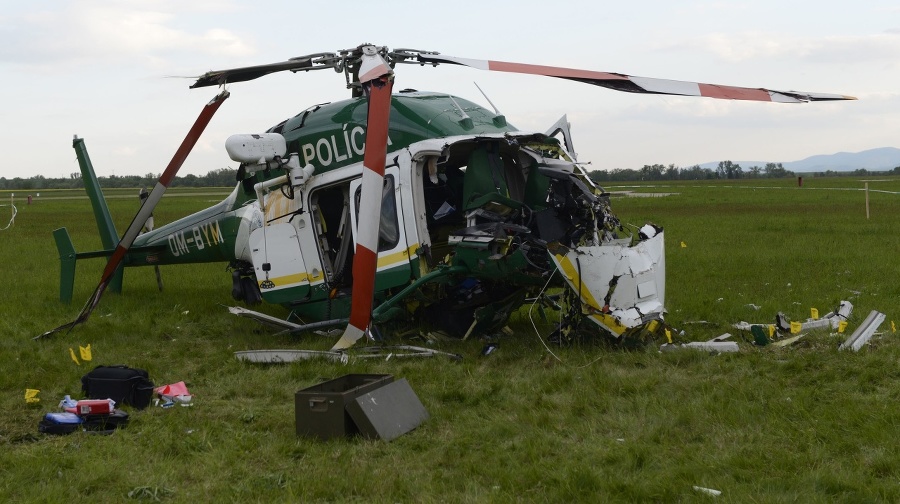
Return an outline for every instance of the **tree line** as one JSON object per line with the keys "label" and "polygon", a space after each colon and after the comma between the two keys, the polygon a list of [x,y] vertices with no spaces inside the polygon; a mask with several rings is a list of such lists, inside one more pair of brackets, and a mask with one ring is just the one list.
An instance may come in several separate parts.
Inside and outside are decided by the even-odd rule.
{"label": "tree line", "polygon": [[[80,173],[73,173],[67,178],[49,178],[39,175],[28,178],[22,178],[18,177],[10,179],[0,176],[0,189],[25,190],[76,189],[85,187]],[[236,183],[236,169],[222,168],[217,170],[213,170],[202,176],[190,174],[175,177],[168,187],[233,187]],[[143,176],[133,175],[98,177],[99,185],[104,188],[138,188],[143,187],[152,188],[157,182],[160,175],[149,173]]]}
{"label": "tree line", "polygon": [[[659,164],[645,165],[640,169],[614,169],[610,171],[602,170],[590,171],[589,176],[596,182],[688,180],[746,179],[765,178],[792,178],[798,175],[792,171],[785,169],[781,163],[767,163],[763,166],[753,166],[745,169],[738,164],[731,161],[720,161],[715,169],[703,168],[698,165],[685,168],[678,167],[673,164],[667,166]],[[863,168],[851,171],[837,171],[829,170],[822,172],[804,172],[800,174],[811,177],[816,176],[836,177],[843,176],[900,175],[900,166],[887,171],[874,171]]]}
{"label": "tree line", "polygon": [[[715,169],[703,168],[698,165],[685,168],[678,167],[673,164],[667,166],[659,164],[645,165],[640,169],[593,170],[588,174],[595,182],[698,180],[774,178],[792,178],[798,176],[794,172],[785,169],[781,163],[766,163],[764,167],[754,166],[745,170],[738,164],[731,161],[721,161]],[[0,177],[0,189],[18,190],[76,189],[85,187],[80,173],[73,173],[67,178],[47,178],[40,174],[27,178],[16,177],[11,179]],[[175,177],[169,187],[233,187],[236,182],[236,170],[231,168],[220,168],[200,177],[192,174]],[[137,188],[142,187],[153,188],[160,175],[149,173],[143,176],[134,175],[97,177],[102,188]],[[888,171],[873,171],[862,168],[852,171],[803,172],[801,176],[826,176],[830,177],[845,176],[900,175],[900,165]]]}

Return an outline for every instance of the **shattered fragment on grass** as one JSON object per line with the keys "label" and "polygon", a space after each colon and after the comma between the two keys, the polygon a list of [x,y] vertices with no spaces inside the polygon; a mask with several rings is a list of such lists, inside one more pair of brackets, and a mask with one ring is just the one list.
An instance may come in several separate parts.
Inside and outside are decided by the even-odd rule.
{"label": "shattered fragment on grass", "polygon": [[878,328],[883,323],[886,315],[873,309],[860,326],[840,345],[839,350],[844,350],[849,348],[857,352],[874,335]]}

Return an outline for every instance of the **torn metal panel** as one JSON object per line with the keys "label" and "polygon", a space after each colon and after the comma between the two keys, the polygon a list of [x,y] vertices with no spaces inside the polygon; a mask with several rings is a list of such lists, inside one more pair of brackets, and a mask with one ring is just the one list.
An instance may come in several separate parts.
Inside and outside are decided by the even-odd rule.
{"label": "torn metal panel", "polygon": [[868,316],[846,341],[840,345],[839,350],[844,350],[848,348],[857,351],[873,336],[875,332],[885,319],[886,315],[876,310],[872,310]]}
{"label": "torn metal panel", "polygon": [[662,318],[664,311],[665,283],[664,232],[651,227],[653,231],[652,235],[634,245],[629,245],[618,241],[596,246],[583,246],[552,254],[553,261],[562,272],[567,283],[579,295],[589,319],[616,337],[628,329],[649,321]]}

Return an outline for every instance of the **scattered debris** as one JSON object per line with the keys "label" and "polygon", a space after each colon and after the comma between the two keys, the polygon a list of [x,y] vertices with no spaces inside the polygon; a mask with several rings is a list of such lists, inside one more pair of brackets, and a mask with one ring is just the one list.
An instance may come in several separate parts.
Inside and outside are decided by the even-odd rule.
{"label": "scattered debris", "polygon": [[791,345],[799,340],[806,335],[804,334],[800,334],[781,340],[772,343],[772,346],[777,347],[783,347]]}
{"label": "scattered debris", "polygon": [[357,351],[352,352],[353,358],[364,358],[383,357],[387,353],[387,358],[424,357],[430,357],[440,355],[446,356],[453,360],[462,360],[462,355],[422,347],[407,345],[394,345],[392,346],[374,346],[361,348]]}
{"label": "scattered debris", "polygon": [[25,388],[24,399],[27,404],[37,403],[41,401],[38,395],[41,391],[39,389],[35,389]]}
{"label": "scattered debris", "polygon": [[10,228],[10,227],[14,225],[15,218],[17,214],[17,209],[15,205],[11,203],[9,204],[11,205],[0,205],[0,207],[10,206],[11,208],[11,217],[9,221],[5,227],[1,228],[0,227],[0,231],[6,230]]}
{"label": "scattered debris", "polygon": [[355,359],[384,358],[388,360],[392,358],[425,357],[431,357],[441,355],[446,356],[453,360],[461,360],[463,355],[428,348],[408,345],[394,345],[390,346],[374,346],[361,348],[348,353],[343,351],[293,350],[256,350],[235,352],[235,356],[240,360],[253,363],[266,363],[266,364],[295,362],[317,358],[322,358],[342,363],[347,364],[352,356]]}
{"label": "scattered debris", "polygon": [[184,381],[179,382],[158,387],[154,390],[159,397],[155,402],[164,408],[173,407],[176,403],[184,407],[192,406],[193,402],[193,396],[188,390]]}
{"label": "scattered debris", "polygon": [[711,496],[717,496],[721,495],[722,492],[714,489],[697,486],[693,486],[693,489],[699,492],[707,494]]}
{"label": "scattered debris", "polygon": [[123,428],[127,425],[129,417],[128,413],[115,408],[115,403],[112,399],[98,400],[100,399],[74,400],[67,394],[59,404],[59,408],[64,411],[46,413],[38,424],[38,431],[45,434],[58,435],[70,434],[79,430],[97,434],[110,434],[119,428]]}
{"label": "scattered debris", "polygon": [[253,350],[249,351],[241,351],[235,352],[235,356],[240,360],[253,363],[286,363],[317,358],[321,358],[331,360],[345,364],[349,361],[349,357],[344,353],[336,351],[295,350]]}
{"label": "scattered debris", "polygon": [[[774,341],[776,333],[798,335],[802,332],[824,328],[838,329],[842,330],[850,316],[854,306],[848,301],[841,301],[837,309],[820,318],[810,318],[803,322],[790,321],[783,312],[777,312],[775,324],[752,324],[742,321],[733,325],[737,329],[750,332],[752,336],[754,345],[764,346]],[[818,310],[811,308],[811,315],[818,315]]]}
{"label": "scattered debris", "polygon": [[739,348],[736,342],[716,341],[710,340],[712,341],[700,342],[692,342],[684,344],[681,346],[714,352],[738,352]]}
{"label": "scattered debris", "polygon": [[876,310],[872,310],[864,321],[844,343],[839,346],[839,350],[843,350],[849,348],[857,352],[872,336],[885,319],[886,315]]}
{"label": "scattered debris", "polygon": [[726,333],[704,342],[691,342],[678,345],[670,343],[661,345],[660,351],[669,351],[681,348],[691,348],[710,352],[729,353],[739,352],[739,348],[737,343],[732,341],[724,341],[731,338],[731,334]]}
{"label": "scattered debris", "polygon": [[750,329],[753,339],[753,343],[759,346],[764,346],[771,342],[775,332],[775,326],[773,325],[766,326],[754,325]]}
{"label": "scattered debris", "polygon": [[174,490],[165,487],[149,486],[140,486],[135,488],[128,492],[127,496],[132,499],[142,500],[146,498],[155,502],[160,502],[164,498],[169,497],[174,494]]}
{"label": "scattered debris", "polygon": [[233,314],[241,317],[250,318],[257,321],[277,328],[286,329],[292,329],[297,327],[300,325],[279,318],[251,310],[236,306],[230,306],[226,308]]}

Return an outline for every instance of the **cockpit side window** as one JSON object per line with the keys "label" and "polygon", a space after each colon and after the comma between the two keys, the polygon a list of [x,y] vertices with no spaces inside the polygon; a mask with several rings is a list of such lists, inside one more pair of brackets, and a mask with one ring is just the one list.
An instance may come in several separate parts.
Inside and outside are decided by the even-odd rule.
{"label": "cockpit side window", "polygon": [[[384,177],[384,183],[382,192],[381,209],[379,228],[378,252],[392,249],[398,244],[400,235],[399,230],[399,225],[394,185],[394,178],[391,174]],[[358,222],[361,193],[361,186],[355,191],[356,214]]]}

